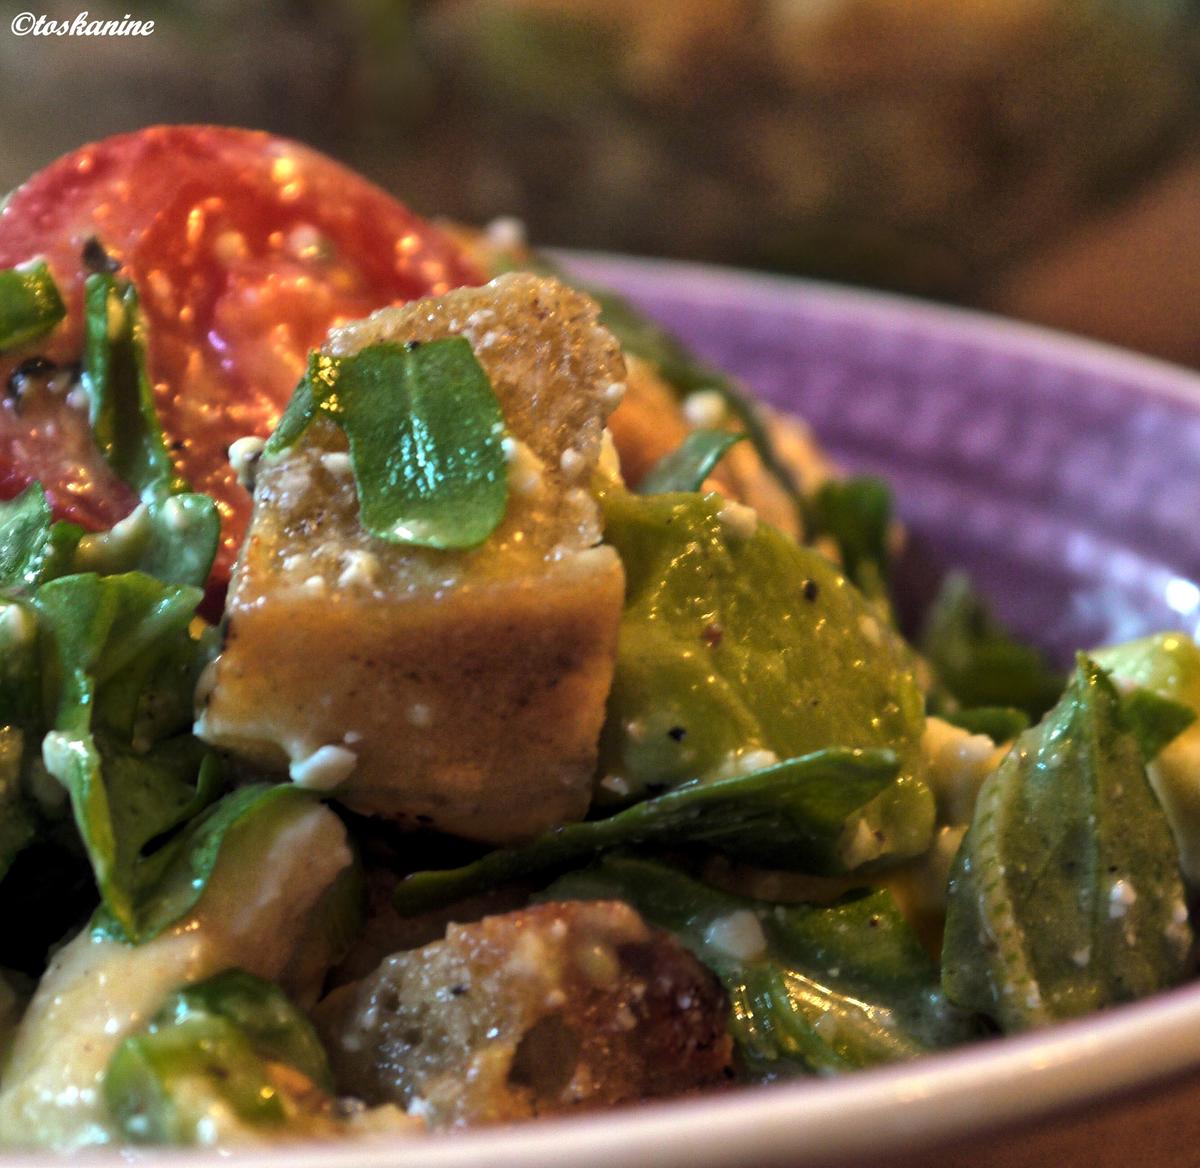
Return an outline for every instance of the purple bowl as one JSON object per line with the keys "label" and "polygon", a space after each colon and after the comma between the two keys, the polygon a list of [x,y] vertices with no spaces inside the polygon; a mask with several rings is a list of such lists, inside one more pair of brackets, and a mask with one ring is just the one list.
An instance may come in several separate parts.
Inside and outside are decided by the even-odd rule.
{"label": "purple bowl", "polygon": [[829,451],[848,468],[885,476],[919,548],[930,549],[942,566],[964,566],[1008,623],[1061,657],[1076,650],[1167,628],[1197,632],[1200,610],[1200,376],[1102,345],[979,314],[808,282],[674,263],[573,254],[562,258],[579,277],[620,290],[714,364],[737,375],[764,400],[806,418]]}

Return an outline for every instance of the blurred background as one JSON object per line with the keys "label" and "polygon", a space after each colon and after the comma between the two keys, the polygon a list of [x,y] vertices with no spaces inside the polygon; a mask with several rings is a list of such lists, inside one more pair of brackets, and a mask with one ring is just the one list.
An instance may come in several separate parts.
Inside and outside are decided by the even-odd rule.
{"label": "blurred background", "polygon": [[[1200,0],[308,0],[76,1],[6,0],[0,42],[0,185],[7,189],[57,155],[89,139],[159,121],[210,121],[263,128],[304,140],[355,166],[421,211],[479,223],[504,214],[523,218],[535,243],[681,257],[836,279],[994,309],[1200,365]],[[92,18],[153,18],[151,38],[17,38],[8,30],[11,17],[27,9],[68,20],[86,3]]]}

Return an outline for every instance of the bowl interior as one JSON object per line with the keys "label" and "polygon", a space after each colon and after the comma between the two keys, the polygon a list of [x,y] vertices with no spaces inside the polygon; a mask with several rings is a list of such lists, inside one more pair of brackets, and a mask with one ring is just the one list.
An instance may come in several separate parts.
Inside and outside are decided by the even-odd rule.
{"label": "bowl interior", "polygon": [[573,255],[568,262],[579,275],[620,289],[717,366],[739,375],[762,399],[805,418],[831,453],[849,469],[879,474],[888,480],[920,551],[942,565],[966,567],[1008,623],[1062,658],[1076,650],[1171,627],[1196,632],[1200,601],[1200,377],[1103,346],[972,313],[814,284],[680,265]]}

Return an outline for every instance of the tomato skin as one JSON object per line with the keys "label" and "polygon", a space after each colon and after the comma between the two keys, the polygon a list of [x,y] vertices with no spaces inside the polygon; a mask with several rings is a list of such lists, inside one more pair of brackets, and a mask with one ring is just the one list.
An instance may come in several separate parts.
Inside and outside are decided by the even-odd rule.
{"label": "tomato skin", "polygon": [[[321,343],[330,327],[382,307],[485,279],[448,237],[360,176],[305,146],[259,132],[208,126],[159,126],[85,146],[51,164],[10,195],[0,212],[0,268],[41,256],[47,260],[68,308],[67,320],[50,336],[0,360],[0,378],[7,379],[17,361],[34,353],[62,363],[78,362],[82,347],[83,244],[95,236],[138,287],[149,336],[148,364],[162,423],[179,469],[195,489],[215,496],[224,520],[213,584],[225,583],[246,527],[251,502],[226,462],[227,447],[238,436],[269,433],[304,369],[307,352]],[[35,478],[41,479],[58,514],[90,527],[106,526],[130,510],[135,501],[94,450],[79,442],[80,412],[65,405],[19,410],[8,400],[0,410],[0,497],[10,497]],[[70,439],[64,453],[54,445],[64,434]]]}

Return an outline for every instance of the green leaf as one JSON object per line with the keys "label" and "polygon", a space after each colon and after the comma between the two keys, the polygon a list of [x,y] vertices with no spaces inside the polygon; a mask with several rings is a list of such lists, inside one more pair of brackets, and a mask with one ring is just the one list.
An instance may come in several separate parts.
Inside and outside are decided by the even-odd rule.
{"label": "green leaf", "polygon": [[312,1024],[275,984],[235,968],[171,993],[141,1034],[132,1035],[114,1053],[103,1081],[106,1101],[124,1136],[135,1143],[211,1143],[213,1120],[229,1110],[242,1121],[256,1127],[277,1127],[288,1121],[289,1081],[273,1073],[272,1064],[293,1068],[326,1093],[332,1094],[334,1085],[327,1057]]}
{"label": "green leaf", "polygon": [[1000,706],[987,706],[958,710],[942,711],[939,715],[943,720],[972,734],[985,734],[998,744],[1013,740],[1030,725],[1030,718],[1023,710]]}
{"label": "green leaf", "polygon": [[1187,705],[1159,695],[1147,688],[1139,687],[1120,697],[1121,715],[1125,727],[1134,735],[1144,761],[1149,762],[1155,759],[1165,747],[1197,721],[1197,712]]}
{"label": "green leaf", "polygon": [[82,383],[90,401],[90,418],[97,445],[117,475],[135,489],[144,501],[161,500],[168,495],[186,490],[186,484],[176,475],[155,408],[153,388],[146,366],[145,332],[134,284],[109,273],[94,273],[85,282],[85,341]]}
{"label": "green leaf", "polygon": [[318,413],[317,395],[313,386],[319,386],[322,398],[328,397],[335,384],[340,361],[316,350],[310,353],[306,372],[298,384],[279,421],[264,447],[263,456],[267,458],[276,457],[291,447],[307,429]]}
{"label": "green leaf", "polygon": [[870,597],[885,596],[889,570],[888,538],[892,515],[891,491],[884,481],[868,476],[825,480],[809,500],[809,538],[825,535],[832,538],[839,548],[842,565],[848,577]]}
{"label": "green leaf", "polygon": [[213,499],[204,494],[180,493],[142,503],[128,516],[108,531],[86,534],[79,540],[74,559],[76,571],[112,575],[138,571],[168,583],[204,586],[211,568],[220,537],[220,515]]}
{"label": "green leaf", "polygon": [[45,262],[38,262],[0,271],[0,352],[10,350],[45,334],[55,327],[65,316],[65,308],[54,280]]}
{"label": "green leaf", "polygon": [[75,548],[82,534],[82,529],[72,524],[53,521],[51,509],[40,484],[34,482],[12,500],[0,502],[0,590],[29,590],[47,580],[70,571]]}
{"label": "green leaf", "polygon": [[272,458],[295,442],[319,412],[345,430],[360,503],[360,521],[367,532],[388,542],[445,549],[467,549],[481,544],[503,520],[508,500],[507,463],[503,447],[504,418],[493,388],[465,338],[454,337],[423,343],[372,345],[342,360],[316,355],[264,452]]}
{"label": "green leaf", "polygon": [[990,1017],[1005,1031],[1021,1030],[1146,996],[1180,981],[1187,974],[1192,941],[1176,849],[1167,821],[1147,780],[1137,737],[1126,726],[1117,692],[1104,672],[1082,656],[1064,694],[1040,725],[1022,735],[999,768],[985,782],[951,877],[943,959],[943,983],[951,1001]]}
{"label": "green leaf", "polygon": [[1066,678],[1051,668],[1037,650],[1019,642],[998,623],[983,600],[975,593],[967,576],[956,572],[947,577],[928,614],[919,647],[934,668],[939,683],[963,707],[1009,706],[1023,711],[1033,720],[1039,719],[1060,696]]}
{"label": "green leaf", "polygon": [[233,969],[218,974],[208,980],[185,987],[172,994],[160,1009],[156,1020],[158,1025],[177,1024],[190,1016],[202,1014],[226,1018],[242,1031],[260,1056],[295,1068],[325,1090],[333,1091],[334,1083],[327,1057],[312,1024],[276,984],[239,969]]}
{"label": "green leaf", "polygon": [[131,1036],[118,1047],[108,1065],[103,1086],[106,1105],[124,1139],[133,1144],[203,1144],[211,1141],[217,1118],[231,1112],[236,1120],[254,1127],[279,1128],[287,1122],[287,1114],[264,1059],[256,1053],[246,1035],[232,1022],[220,1016],[193,1013],[173,1024],[152,1027],[148,1032]]}
{"label": "green leaf", "polygon": [[[126,920],[117,915],[107,901],[93,920],[92,929],[99,934],[138,943],[151,940],[192,911],[207,887],[224,849],[239,835],[258,834],[265,836],[279,815],[290,815],[299,803],[311,803],[313,794],[290,784],[255,784],[232,791],[208,807],[179,834],[143,861]],[[210,779],[209,790],[217,785]]]}
{"label": "green leaf", "polygon": [[720,497],[683,494],[644,496],[609,490],[603,498],[606,538],[620,553],[627,578],[615,674],[601,738],[598,801],[628,800],[690,780],[724,774],[755,753],[784,760],[838,747],[893,750],[900,761],[900,776],[874,803],[863,839],[862,862],[920,854],[930,843],[934,817],[933,797],[923,779],[920,752],[924,701],[915,678],[913,654],[872,606],[826,558],[760,522],[751,533],[726,526]]}
{"label": "green leaf", "polygon": [[[1094,659],[1123,686],[1135,685],[1200,713],[1200,648],[1190,636],[1180,632],[1167,632],[1094,651]],[[1195,722],[1178,736],[1163,744],[1147,773],[1166,814],[1179,848],[1186,882],[1193,895],[1200,890],[1200,722]]]}
{"label": "green leaf", "polygon": [[[75,575],[44,584],[32,598],[42,630],[43,654],[42,672],[47,721],[53,728],[44,741],[42,753],[48,770],[63,783],[70,796],[74,817],[106,907],[125,928],[135,932],[133,897],[142,849],[148,841],[175,825],[178,806],[186,805],[185,780],[171,778],[176,768],[161,757],[137,759],[118,743],[102,743],[95,738],[94,714],[105,705],[105,683],[120,684],[125,669],[142,670],[166,653],[177,652],[201,595],[198,589],[167,585],[139,573],[116,576]],[[197,748],[190,769],[198,767],[201,753]]]}
{"label": "green leaf", "polygon": [[676,492],[694,492],[700,489],[704,481],[714,470],[731,447],[746,438],[746,434],[722,430],[709,430],[699,429],[691,432],[678,449],[666,455],[652,468],[637,489],[639,494],[649,495]]}
{"label": "green leaf", "polygon": [[747,1069],[765,1078],[796,1071],[828,1072],[887,1063],[965,1041],[973,1034],[965,1019],[947,1006],[938,989],[936,968],[886,891],[853,894],[831,905],[783,905],[751,900],[709,887],[661,863],[624,857],[609,857],[595,868],[562,878],[539,899],[618,899],[630,904],[651,923],[668,930],[723,982],[731,1000],[730,1029]]}
{"label": "green leaf", "polygon": [[395,903],[403,914],[412,915],[523,877],[584,863],[605,851],[637,845],[673,846],[697,843],[759,863],[819,873],[842,873],[863,817],[856,814],[895,779],[897,763],[891,752],[827,750],[744,775],[705,783],[693,783],[639,803],[608,818],[556,827],[523,846],[497,850],[458,870],[418,872],[407,877],[396,890]]}

